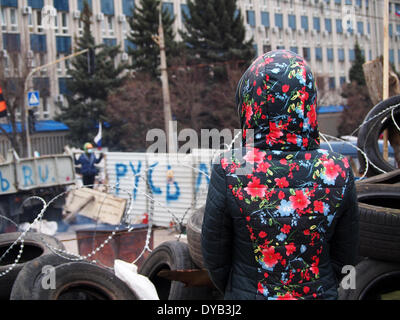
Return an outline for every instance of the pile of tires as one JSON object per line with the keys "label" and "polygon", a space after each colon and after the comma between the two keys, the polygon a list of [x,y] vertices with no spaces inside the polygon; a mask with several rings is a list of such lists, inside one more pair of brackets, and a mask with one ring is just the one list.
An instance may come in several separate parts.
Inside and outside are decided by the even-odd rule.
{"label": "pile of tires", "polygon": [[356,283],[354,289],[339,289],[339,298],[345,300],[362,300],[393,299],[400,300],[400,170],[396,170],[385,174],[382,174],[366,179],[360,181],[356,183],[359,212],[359,225],[360,231],[359,246],[359,255],[365,258],[355,266]]}
{"label": "pile of tires", "polygon": [[357,145],[365,154],[367,158],[360,152],[358,152],[358,157],[360,165],[360,172],[365,172],[366,168],[366,161],[368,161],[368,168],[367,175],[368,177],[384,173],[390,172],[396,169],[394,163],[391,163],[383,158],[382,152],[379,147],[379,138],[385,129],[392,128],[396,130],[400,123],[400,95],[398,95],[382,101],[372,108],[366,117],[359,131],[358,136]]}
{"label": "pile of tires", "polygon": [[[61,242],[54,237],[42,234],[27,232],[23,238],[22,254],[18,243],[9,251],[10,246],[20,237],[21,232],[0,234],[0,257],[4,256],[0,263],[0,275],[0,298],[14,300],[136,300],[137,298],[130,288],[111,271],[88,262],[74,261],[72,256],[56,254],[52,248],[63,250],[65,249]],[[20,255],[19,262],[15,264],[16,259]]]}
{"label": "pile of tires", "polygon": [[196,270],[201,269],[194,262],[190,254],[188,244],[181,241],[171,240],[173,241],[166,241],[155,248],[139,268],[138,273],[148,277],[155,287],[159,296],[160,300],[210,300],[217,299],[216,289],[211,288],[207,286],[187,286],[181,281],[170,280],[159,276],[159,272],[163,270],[171,271],[176,270]]}

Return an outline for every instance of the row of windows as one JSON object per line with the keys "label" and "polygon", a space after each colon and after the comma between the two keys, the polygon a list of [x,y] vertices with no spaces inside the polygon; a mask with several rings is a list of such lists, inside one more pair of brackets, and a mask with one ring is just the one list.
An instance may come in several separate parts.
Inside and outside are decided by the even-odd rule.
{"label": "row of windows", "polygon": [[[3,33],[3,48],[7,51],[12,52],[16,52],[20,51],[20,35],[13,33]],[[45,53],[47,50],[46,35],[38,34],[30,34],[30,40],[31,50],[38,53]],[[71,37],[67,36],[56,36],[56,48],[57,54],[67,54],[71,53]],[[337,48],[337,59],[340,63],[345,61],[345,48]],[[315,57],[316,61],[322,61],[323,57],[322,52],[322,47],[315,47]],[[117,45],[117,38],[103,38],[103,43],[110,46],[113,46]],[[326,56],[328,61],[334,61],[334,48],[326,48]],[[136,47],[129,40],[125,39],[124,44],[125,51],[128,51],[128,47],[133,49]],[[305,47],[303,50],[303,55],[307,61],[310,57],[310,48]],[[349,49],[348,53],[349,61],[354,61],[354,49]],[[390,62],[394,63],[394,49],[389,49],[389,56]],[[291,51],[298,53],[297,47],[290,47]],[[400,49],[398,51],[399,62],[400,64]],[[370,51],[368,59],[372,59]]]}
{"label": "row of windows", "polygon": [[[101,12],[107,15],[115,15],[114,4],[114,0],[100,0]],[[53,0],[53,4],[54,8],[58,11],[69,12],[69,0]],[[123,14],[130,16],[134,7],[134,0],[120,0],[122,3]],[[44,0],[28,0],[28,5],[33,9],[42,9],[44,6]],[[1,6],[6,7],[18,7],[18,0],[0,0]],[[82,11],[83,7],[84,0],[76,0],[77,4],[78,10]],[[90,7],[92,7],[92,0],[87,0]]]}
{"label": "row of windows", "polygon": [[[323,22],[325,31],[332,34],[333,24],[333,19],[327,18],[323,19],[323,20],[319,17],[312,17],[312,23],[313,29],[320,33],[321,29],[321,19]],[[365,31],[370,35],[370,24],[368,21],[365,25],[363,21],[358,21],[356,26],[357,32],[363,35]],[[287,14],[287,25],[290,29],[295,30],[297,29],[297,16],[292,14]],[[279,29],[283,29],[284,25],[284,15],[280,13],[274,13],[274,20],[275,26]],[[254,27],[256,26],[255,19],[255,12],[252,10],[246,10],[246,21],[250,26]],[[269,12],[262,11],[260,12],[261,20],[261,24],[265,27],[271,27],[270,20]],[[309,17],[302,15],[300,18],[300,27],[305,31],[309,31]],[[335,19],[336,33],[343,33],[343,19]],[[390,35],[393,35],[393,26],[391,23],[389,26],[389,31]],[[397,32],[400,33],[400,24],[397,24],[396,27]],[[353,31],[352,25],[346,30],[352,33]],[[366,31],[364,26],[366,25]]]}
{"label": "row of windows", "polygon": [[[14,33],[3,33],[3,49],[9,52],[19,52],[21,49],[21,43],[20,34]],[[30,47],[33,52],[38,53],[47,53],[47,48],[46,35],[42,34],[30,34]],[[56,48],[56,54],[70,54],[72,49],[71,36],[55,36]],[[113,46],[117,45],[117,38],[103,38],[103,43],[109,46]],[[128,40],[124,39],[124,46],[126,52],[129,48],[135,49],[135,45]]]}

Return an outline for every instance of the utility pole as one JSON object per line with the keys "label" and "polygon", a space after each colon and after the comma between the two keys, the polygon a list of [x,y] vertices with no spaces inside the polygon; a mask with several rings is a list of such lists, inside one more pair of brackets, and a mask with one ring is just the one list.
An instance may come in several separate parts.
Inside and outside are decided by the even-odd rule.
{"label": "utility pole", "polygon": [[[382,100],[388,99],[389,95],[389,35],[388,31],[389,21],[389,0],[384,0],[384,5],[383,28],[383,85]],[[388,158],[388,130],[386,129],[383,133],[383,157],[386,161]]]}
{"label": "utility pole", "polygon": [[32,150],[30,136],[28,120],[28,103],[27,99],[28,89],[29,82],[34,73],[40,70],[69,59],[89,51],[89,49],[85,49],[67,56],[61,58],[44,65],[35,68],[31,70],[25,79],[24,86],[24,101],[22,109],[22,120],[24,124],[25,130],[25,135],[27,146],[27,157],[32,157]]}
{"label": "utility pole", "polygon": [[155,40],[159,46],[160,50],[160,65],[162,88],[163,102],[166,137],[167,148],[168,152],[176,152],[177,150],[176,142],[173,125],[172,119],[170,97],[166,57],[165,46],[164,33],[162,21],[162,1],[160,0],[159,11],[159,18],[158,37],[155,37]]}

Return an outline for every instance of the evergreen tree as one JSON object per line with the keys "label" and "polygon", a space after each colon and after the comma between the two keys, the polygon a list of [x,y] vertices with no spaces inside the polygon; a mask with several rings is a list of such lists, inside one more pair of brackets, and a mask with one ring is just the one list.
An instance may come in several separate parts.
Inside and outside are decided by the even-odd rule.
{"label": "evergreen tree", "polygon": [[363,69],[363,64],[365,63],[365,59],[363,55],[359,45],[356,41],[354,48],[355,59],[349,71],[349,78],[351,82],[355,82],[359,85],[362,86],[366,84]]}
{"label": "evergreen tree", "polygon": [[76,39],[77,46],[76,51],[92,48],[95,50],[95,68],[92,74],[89,70],[87,53],[80,55],[72,59],[68,69],[69,80],[67,86],[69,92],[66,96],[68,102],[67,106],[59,105],[61,113],[57,116],[57,120],[61,121],[67,125],[70,129],[69,137],[72,144],[80,146],[87,141],[91,141],[97,132],[96,126],[98,122],[107,120],[106,107],[107,97],[111,91],[121,86],[126,77],[122,76],[122,72],[127,66],[122,63],[115,67],[115,61],[116,57],[120,52],[119,46],[96,45],[90,29],[92,14],[86,0],[81,16],[83,27],[83,34],[81,38]]}
{"label": "evergreen tree", "polygon": [[[131,31],[127,38],[134,46],[134,48],[129,48],[128,53],[132,58],[132,68],[139,72],[145,72],[150,74],[154,78],[158,77],[159,73],[160,57],[160,50],[158,45],[155,41],[153,37],[158,36],[159,18],[159,10],[160,0],[140,0],[140,5],[135,7],[133,10],[133,15],[128,20]],[[177,50],[177,45],[174,39],[173,25],[174,21],[174,18],[165,8],[162,12],[162,20],[164,32],[164,37],[166,50],[167,60],[176,54]]]}
{"label": "evergreen tree", "polygon": [[185,24],[185,30],[180,32],[184,42],[188,49],[190,59],[200,63],[226,62],[234,60],[249,63],[255,55],[252,42],[254,40],[245,41],[245,29],[240,11],[237,11],[236,0],[190,0],[187,2],[189,15],[184,13]]}

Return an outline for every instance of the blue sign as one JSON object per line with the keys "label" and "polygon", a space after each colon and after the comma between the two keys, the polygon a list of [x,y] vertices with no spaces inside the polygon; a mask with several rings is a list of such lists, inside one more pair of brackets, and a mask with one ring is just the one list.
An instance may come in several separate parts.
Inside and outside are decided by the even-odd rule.
{"label": "blue sign", "polygon": [[39,91],[31,91],[29,92],[28,93],[28,107],[36,107],[40,105],[39,95]]}

